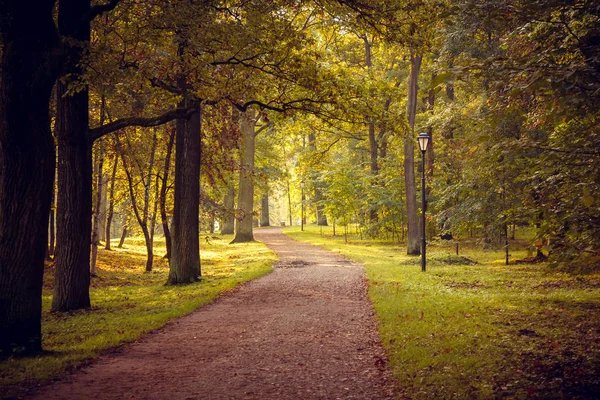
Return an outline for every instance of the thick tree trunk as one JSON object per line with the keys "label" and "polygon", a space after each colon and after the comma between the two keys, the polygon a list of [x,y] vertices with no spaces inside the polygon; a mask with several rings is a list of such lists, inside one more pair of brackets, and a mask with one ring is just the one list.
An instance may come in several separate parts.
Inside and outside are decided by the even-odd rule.
{"label": "thick tree trunk", "polygon": [[41,299],[44,258],[48,237],[48,220],[50,208],[55,158],[48,111],[51,91],[59,72],[55,58],[59,44],[52,17],[53,1],[19,2],[0,2],[0,38],[2,45],[0,75],[0,358],[15,354],[32,354],[41,350]]}
{"label": "thick tree trunk", "polygon": [[242,140],[241,153],[241,165],[239,179],[238,208],[240,213],[240,217],[238,217],[235,232],[235,237],[231,243],[249,242],[254,241],[252,221],[253,214],[254,186],[252,179],[254,168],[255,138],[254,130],[255,126],[255,112],[252,110],[248,110],[241,114],[240,122],[241,142]]}
{"label": "thick tree trunk", "polygon": [[82,60],[90,40],[90,23],[84,16],[88,15],[90,8],[90,0],[66,0],[59,3],[58,23],[61,34],[68,38],[66,54],[67,59],[62,72],[63,77],[57,85],[57,107],[56,132],[59,162],[58,171],[57,239],[55,280],[52,311],[67,311],[90,307],[89,287],[90,281],[90,243],[92,200],[91,186],[92,176],[91,144],[89,139],[88,94],[87,87],[78,87],[78,92],[69,91],[75,85],[81,86],[79,79],[83,73]]}
{"label": "thick tree trunk", "polygon": [[172,153],[175,137],[175,129],[169,129],[169,135],[165,159],[165,163],[163,169],[163,177],[160,192],[160,205],[161,221],[166,244],[166,251],[165,258],[170,260],[172,250],[172,240],[166,208],[167,199],[166,201],[167,193]]}
{"label": "thick tree trunk", "polygon": [[416,188],[414,162],[414,143],[415,141],[414,128],[416,117],[416,112],[418,88],[418,78],[422,59],[422,55],[416,55],[411,52],[411,70],[409,84],[409,91],[407,108],[408,114],[409,125],[411,129],[411,135],[404,138],[404,168],[407,210],[408,238],[407,243],[407,254],[412,255],[420,255],[420,233],[417,212]]}
{"label": "thick tree trunk", "polygon": [[[179,120],[177,125],[176,140],[175,186],[172,231],[172,252],[170,262],[170,270],[167,284],[178,284],[199,281],[201,276],[199,237],[200,171],[201,151],[201,109],[198,103],[197,110],[187,121]],[[186,100],[187,105],[192,100]]]}
{"label": "thick tree trunk", "polygon": [[221,234],[224,235],[234,234],[235,222],[235,216],[234,212],[235,204],[235,189],[233,184],[228,184],[227,192],[224,197],[224,202],[225,214],[222,220]]}
{"label": "thick tree trunk", "polygon": [[106,236],[105,249],[107,250],[111,250],[111,232],[112,220],[114,215],[115,195],[115,186],[116,174],[118,166],[118,153],[115,152],[114,158],[114,162],[112,171],[111,175],[108,205],[107,217],[106,224],[106,229],[105,238]]}
{"label": "thick tree trunk", "polygon": [[270,226],[269,209],[269,197],[268,192],[263,195],[263,196],[261,200],[261,207],[260,222],[260,226],[263,227]]}

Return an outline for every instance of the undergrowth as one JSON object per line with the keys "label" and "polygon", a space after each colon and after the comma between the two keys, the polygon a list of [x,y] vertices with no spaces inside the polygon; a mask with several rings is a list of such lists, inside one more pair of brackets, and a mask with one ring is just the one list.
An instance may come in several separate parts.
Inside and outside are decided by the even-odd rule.
{"label": "undergrowth", "polygon": [[[394,243],[369,241],[350,236],[347,244],[342,236],[321,235],[318,227],[306,225],[303,233],[296,228],[287,228],[286,233],[294,238],[320,245],[364,264],[370,285],[370,294],[379,323],[380,336],[388,355],[390,366],[396,379],[401,398],[420,399],[491,399],[495,398],[540,399],[597,399],[600,393],[600,274],[571,274],[551,268],[548,264],[505,264],[504,251],[483,251],[480,246],[462,243],[460,256],[455,255],[455,246],[442,242],[433,242],[428,248],[427,272],[421,272],[420,257],[407,256],[405,246]],[[526,243],[511,242],[511,259],[524,258],[527,254]]]}
{"label": "undergrowth", "polygon": [[[241,283],[269,273],[277,257],[260,242],[228,245],[231,237],[225,236],[219,239],[212,235],[210,242],[201,245],[202,282],[194,284],[175,286],[164,286],[168,276],[168,263],[159,256],[155,256],[153,272],[145,272],[146,257],[143,238],[128,239],[123,249],[116,248],[116,242],[113,251],[99,250],[98,275],[92,279],[90,294],[92,309],[62,313],[50,312],[54,268],[51,264],[46,267],[44,279],[42,328],[44,353],[36,357],[13,358],[0,362],[0,398],[14,396],[33,386],[47,381],[67,370],[94,358],[103,352],[124,343],[133,341],[148,332],[163,326],[169,321],[181,317],[214,300],[218,295],[237,286]],[[155,254],[165,254],[164,241],[155,244]]]}

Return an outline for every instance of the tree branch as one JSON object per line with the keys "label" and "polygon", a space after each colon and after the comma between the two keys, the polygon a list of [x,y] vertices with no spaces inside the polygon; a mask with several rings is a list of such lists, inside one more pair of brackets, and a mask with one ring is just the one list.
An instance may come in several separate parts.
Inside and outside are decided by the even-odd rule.
{"label": "tree branch", "polygon": [[185,108],[178,108],[167,112],[161,115],[147,118],[141,117],[135,117],[119,119],[102,126],[87,130],[91,140],[94,141],[105,135],[130,126],[136,126],[149,127],[161,125],[175,119],[188,119],[197,109],[200,103],[195,103],[190,106]]}

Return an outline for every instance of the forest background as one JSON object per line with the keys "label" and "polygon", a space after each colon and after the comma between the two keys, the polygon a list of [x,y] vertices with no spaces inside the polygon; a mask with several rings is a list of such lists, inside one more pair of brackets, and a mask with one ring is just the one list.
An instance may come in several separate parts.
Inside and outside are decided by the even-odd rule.
{"label": "forest background", "polygon": [[110,238],[134,232],[143,235],[147,254],[145,270],[152,271],[154,234],[165,235],[170,285],[201,280],[199,225],[212,232],[217,220],[223,233],[234,233],[234,242],[251,241],[254,215],[260,225],[314,222],[319,225],[356,226],[365,237],[401,241],[410,255],[419,255],[418,163],[415,159],[416,133],[427,132],[431,137],[427,154],[427,236],[477,237],[487,246],[503,246],[515,228],[531,228],[531,258],[575,273],[597,271],[600,264],[600,134],[598,126],[600,86],[600,5],[593,1],[395,1],[152,1],[114,0],[107,2],[41,0],[26,4],[8,0],[1,5],[0,136],[0,346],[3,356],[41,351],[41,297],[45,259],[52,259],[55,270],[53,311],[70,311],[90,307],[89,289],[101,240],[110,249]]}

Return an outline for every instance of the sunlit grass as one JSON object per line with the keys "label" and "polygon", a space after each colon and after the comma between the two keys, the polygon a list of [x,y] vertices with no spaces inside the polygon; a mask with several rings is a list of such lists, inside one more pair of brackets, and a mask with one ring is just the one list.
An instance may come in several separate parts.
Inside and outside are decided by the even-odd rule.
{"label": "sunlit grass", "polygon": [[[178,286],[164,286],[168,276],[168,263],[159,256],[155,256],[153,272],[145,272],[146,252],[143,238],[128,239],[123,249],[117,249],[115,242],[112,251],[99,250],[98,276],[92,279],[91,295],[92,309],[66,313],[50,313],[53,275],[53,267],[46,268],[43,298],[43,317],[42,322],[44,354],[38,357],[11,359],[0,363],[0,398],[21,392],[25,387],[50,379],[65,370],[95,357],[103,351],[138,338],[145,333],[160,327],[169,321],[187,314],[212,301],[220,294],[237,286],[241,283],[261,276],[270,272],[277,257],[260,242],[228,245],[232,237],[224,236],[219,239],[212,235],[208,244],[203,238],[201,246],[202,283]],[[154,253],[160,255],[165,253],[164,242],[158,239]]]}
{"label": "sunlit grass", "polygon": [[[600,274],[571,275],[553,270],[546,265],[504,264],[504,251],[484,251],[474,243],[461,243],[460,255],[456,257],[454,244],[435,242],[428,248],[427,273],[421,273],[420,258],[407,256],[404,245],[362,240],[352,236],[346,244],[342,236],[320,235],[320,227],[306,226],[303,233],[297,228],[286,228],[286,233],[295,238],[323,246],[364,264],[370,284],[370,293],[379,323],[380,335],[388,356],[402,396],[413,399],[456,398],[470,399],[507,398],[595,398],[600,391]],[[511,243],[511,260],[527,257],[526,243]]]}

